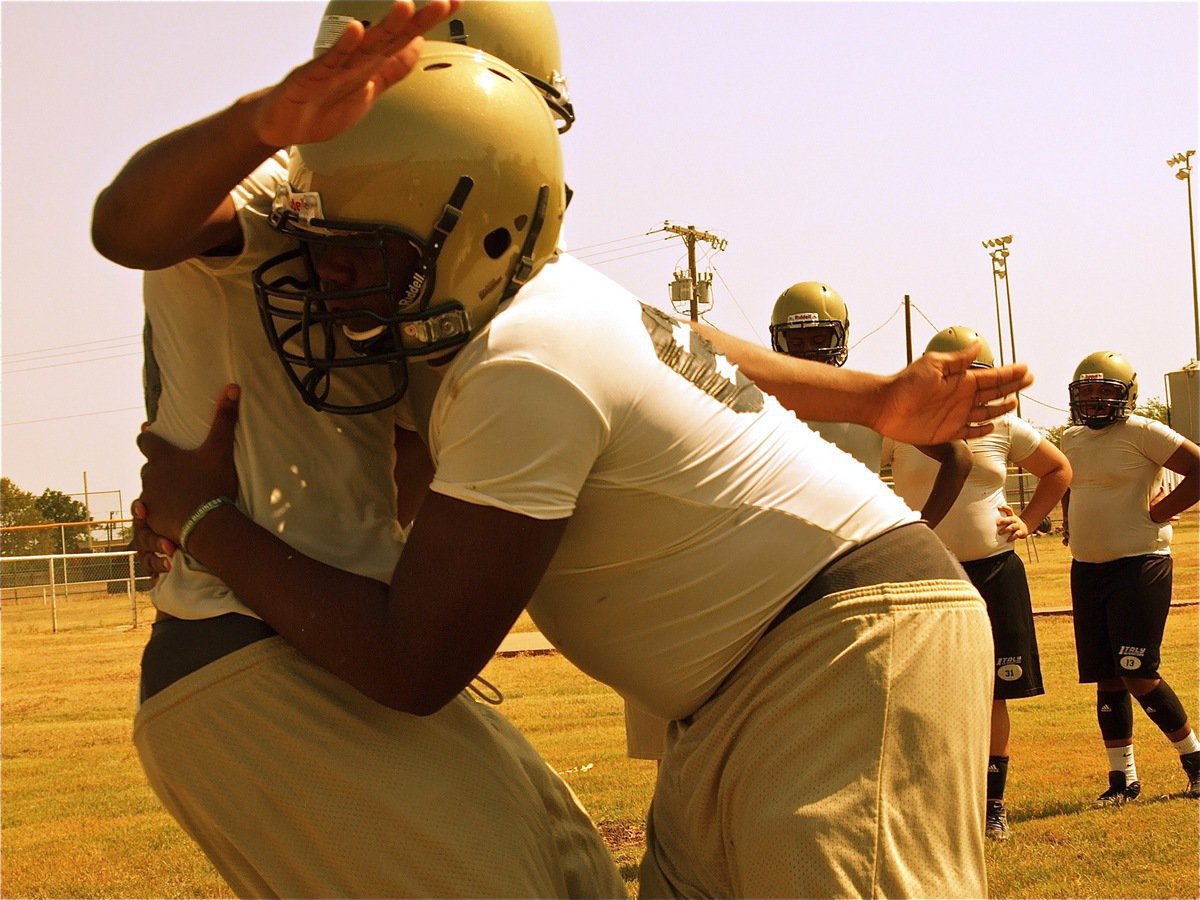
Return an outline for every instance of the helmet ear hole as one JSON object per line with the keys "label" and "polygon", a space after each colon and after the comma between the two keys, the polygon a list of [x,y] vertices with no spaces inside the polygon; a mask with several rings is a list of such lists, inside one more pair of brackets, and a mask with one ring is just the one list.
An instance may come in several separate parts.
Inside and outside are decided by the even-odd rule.
{"label": "helmet ear hole", "polygon": [[508,230],[504,228],[498,228],[486,235],[483,241],[483,249],[491,259],[496,260],[505,253],[512,244],[512,238]]}

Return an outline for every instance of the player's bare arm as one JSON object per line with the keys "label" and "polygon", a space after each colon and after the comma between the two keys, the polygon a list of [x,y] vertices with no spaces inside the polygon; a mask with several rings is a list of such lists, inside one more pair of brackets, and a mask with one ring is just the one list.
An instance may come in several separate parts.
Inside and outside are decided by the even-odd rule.
{"label": "player's bare arm", "polygon": [[1024,509],[1018,514],[1007,505],[1001,507],[997,527],[999,533],[1005,535],[1009,543],[1024,538],[1034,531],[1064,496],[1071,482],[1072,470],[1066,456],[1047,440],[1043,439],[1031,455],[1020,461],[1020,466],[1035,476],[1038,482],[1033,494]]}
{"label": "player's bare arm", "polygon": [[967,444],[961,440],[932,445],[918,445],[917,449],[940,464],[928,497],[920,512],[922,518],[932,527],[936,527],[950,510],[957,498],[970,473],[973,463],[973,456]]}
{"label": "player's bare arm", "polygon": [[[431,493],[424,498],[391,586],[318,563],[291,548],[226,504],[205,516],[186,537],[187,552],[217,575],[246,604],[300,651],[377,702],[417,715],[432,714],[457,694],[486,664],[535,590],[565,530],[567,519],[544,521]],[[178,543],[181,526],[203,502],[217,496],[237,496],[232,453],[237,414],[236,392],[222,396],[208,440],[194,451],[181,450],[146,430],[137,441],[148,461],[143,468],[143,500],[149,526],[165,539]]]}
{"label": "player's bare arm", "polygon": [[363,117],[380,94],[410,71],[420,54],[421,34],[459,6],[462,0],[433,0],[416,13],[411,2],[396,2],[388,15],[367,31],[353,21],[330,51],[292,70],[279,84],[247,95],[224,110],[167,135],[139,150],[98,198],[93,213],[92,238],[97,251],[114,262],[134,269],[159,269],[212,251],[237,252],[243,240],[229,192],[272,153],[293,144],[324,140],[347,129]]}
{"label": "player's bare arm", "polygon": [[930,445],[987,434],[995,428],[989,422],[1016,407],[1012,394],[1033,383],[1025,365],[1018,363],[991,369],[969,368],[978,351],[977,346],[958,353],[927,353],[894,376],[882,376],[816,363],[772,351],[696,322],[693,327],[761,388],[774,395],[801,418],[813,421],[844,421],[865,425],[892,439],[916,445]]}
{"label": "player's bare arm", "polygon": [[1200,499],[1200,450],[1195,443],[1185,438],[1183,444],[1164,462],[1164,467],[1184,476],[1173,490],[1151,504],[1149,511],[1150,518],[1157,523],[1167,522],[1174,516],[1194,506]]}

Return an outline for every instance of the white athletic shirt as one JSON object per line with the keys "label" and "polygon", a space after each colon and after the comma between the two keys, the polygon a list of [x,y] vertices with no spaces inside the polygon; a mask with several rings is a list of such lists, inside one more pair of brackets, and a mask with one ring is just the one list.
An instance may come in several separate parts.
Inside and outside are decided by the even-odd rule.
{"label": "white athletic shirt", "polygon": [[[966,440],[972,454],[972,468],[953,506],[934,531],[960,561],[980,560],[1013,549],[1014,545],[998,532],[999,507],[1005,504],[1005,485],[1008,462],[1019,463],[1033,454],[1042,439],[1039,432],[1023,420],[1010,413],[995,422],[995,430],[987,435]],[[940,465],[913,446],[884,439],[883,464],[891,463],[895,492],[912,507],[919,510],[928,498]]]}
{"label": "white athletic shirt", "polygon": [[1074,559],[1084,562],[1099,563],[1137,555],[1170,553],[1172,529],[1169,523],[1158,524],[1149,518],[1149,502],[1158,492],[1164,481],[1163,463],[1183,444],[1184,437],[1158,421],[1133,415],[1098,431],[1082,426],[1069,427],[1063,434],[1061,446],[1073,469],[1069,503],[1070,550]]}
{"label": "white athletic shirt", "polygon": [[[154,351],[164,385],[152,431],[185,449],[200,445],[208,433],[217,396],[226,383],[237,382],[242,388],[235,452],[239,481],[238,505],[250,518],[305,554],[337,567],[389,583],[402,546],[395,505],[393,416],[389,411],[353,417],[320,413],[304,405],[267,341],[257,310],[250,274],[258,264],[293,245],[270,228],[265,217],[276,179],[287,179],[278,159],[269,160],[234,194],[246,242],[240,256],[195,259],[144,275],[144,301],[152,329]],[[181,552],[176,553],[172,570],[158,582],[152,597],[157,608],[178,618],[199,619],[231,612],[253,615],[220,580]],[[355,369],[351,380],[386,377],[378,366]]]}
{"label": "white athletic shirt", "polygon": [[543,519],[572,518],[528,609],[544,635],[581,669],[663,718],[681,718],[697,709],[750,649],[784,603],[832,558],[864,540],[917,517],[859,463],[827,444],[756,387],[685,324],[649,308],[604,276],[567,256],[547,265],[453,360],[432,403],[428,441],[437,471],[431,489],[447,496]]}
{"label": "white athletic shirt", "polygon": [[880,471],[883,436],[871,429],[856,423],[836,422],[805,422],[810,428],[825,439],[856,459],[877,475]]}

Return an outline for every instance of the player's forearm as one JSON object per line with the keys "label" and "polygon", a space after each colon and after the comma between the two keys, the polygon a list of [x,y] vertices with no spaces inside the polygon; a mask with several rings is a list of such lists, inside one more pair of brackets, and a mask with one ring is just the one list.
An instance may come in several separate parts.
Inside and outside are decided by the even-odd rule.
{"label": "player's forearm", "polygon": [[940,463],[928,498],[920,512],[922,518],[932,527],[936,527],[954,505],[969,475],[973,461],[971,452],[965,441],[955,441],[937,445],[917,447],[926,455]]}
{"label": "player's forearm", "polygon": [[1028,503],[1019,515],[1029,532],[1034,532],[1059,502],[1063,500],[1065,528],[1066,503],[1065,496],[1070,483],[1070,471],[1060,468],[1054,470],[1039,478],[1037,485]]}
{"label": "player's forearm", "polygon": [[733,363],[761,389],[775,396],[783,406],[804,420],[822,422],[850,422],[871,427],[877,416],[881,393],[888,381],[885,377],[796,358],[769,350],[701,323],[693,323],[692,327]]}
{"label": "player's forearm", "polygon": [[1187,475],[1173,490],[1158,502],[1154,504],[1150,511],[1151,517],[1155,522],[1162,523],[1169,521],[1172,517],[1189,509],[1200,501],[1200,474],[1194,471]]}
{"label": "player's forearm", "polygon": [[252,95],[215,114],[155,140],[138,151],[96,200],[92,224],[92,239],[97,251],[112,261],[131,268],[148,269],[164,268],[212,249],[240,234],[227,195],[240,181],[278,148],[261,143],[252,124],[257,95]]}
{"label": "player's forearm", "polygon": [[[421,678],[428,673],[389,606],[389,588],[381,582],[330,567],[298,552],[229,506],[209,514],[188,537],[189,552],[225,583],[243,603],[260,616],[301,653],[377,702],[402,711],[422,714],[434,711],[440,703],[431,707]],[[451,697],[462,685],[443,693]]]}

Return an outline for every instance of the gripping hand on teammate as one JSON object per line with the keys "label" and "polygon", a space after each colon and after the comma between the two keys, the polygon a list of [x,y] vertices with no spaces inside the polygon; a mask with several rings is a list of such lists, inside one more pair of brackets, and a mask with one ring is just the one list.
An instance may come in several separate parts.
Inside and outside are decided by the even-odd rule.
{"label": "gripping hand on teammate", "polygon": [[180,531],[185,522],[201,505],[217,497],[237,498],[238,481],[234,460],[234,436],[238,418],[238,389],[230,384],[222,393],[216,404],[212,426],[204,442],[193,450],[180,449],[147,429],[138,435],[137,444],[147,461],[141,470],[142,494],[135,503],[141,505],[143,524],[153,531],[154,542],[146,535],[147,548],[160,553],[180,543]]}

